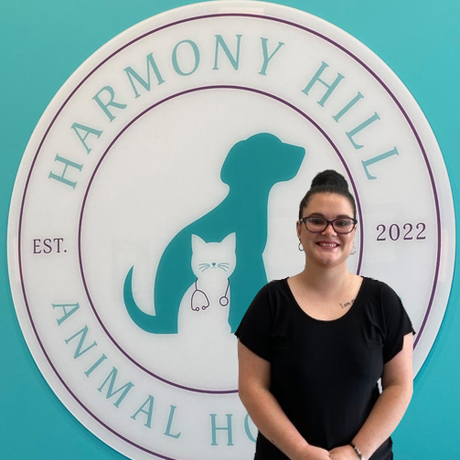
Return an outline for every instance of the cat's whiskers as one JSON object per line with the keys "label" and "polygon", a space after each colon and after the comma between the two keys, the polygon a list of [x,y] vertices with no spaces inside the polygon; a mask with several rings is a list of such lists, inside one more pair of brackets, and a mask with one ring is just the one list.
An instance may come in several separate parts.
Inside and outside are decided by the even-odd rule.
{"label": "cat's whiskers", "polygon": [[204,263],[199,264],[199,267],[198,267],[201,273],[202,273],[208,269],[213,268],[218,268],[226,272],[230,269],[230,264],[225,262],[216,264],[214,261],[212,264]]}

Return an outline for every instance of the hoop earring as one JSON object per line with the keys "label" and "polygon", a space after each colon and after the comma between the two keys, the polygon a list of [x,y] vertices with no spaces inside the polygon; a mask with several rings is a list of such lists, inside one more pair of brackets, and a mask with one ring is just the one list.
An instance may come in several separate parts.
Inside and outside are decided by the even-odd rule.
{"label": "hoop earring", "polygon": [[352,255],[356,254],[356,248],[353,242],[353,246],[352,251],[350,254]]}
{"label": "hoop earring", "polygon": [[299,240],[298,248],[300,252],[304,252],[304,249],[300,241]]}

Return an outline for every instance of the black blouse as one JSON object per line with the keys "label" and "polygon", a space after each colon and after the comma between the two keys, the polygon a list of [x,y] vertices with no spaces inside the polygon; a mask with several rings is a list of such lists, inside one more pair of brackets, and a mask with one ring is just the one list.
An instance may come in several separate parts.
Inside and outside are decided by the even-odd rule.
{"label": "black blouse", "polygon": [[[364,277],[360,290],[352,306],[344,316],[332,321],[317,320],[305,313],[296,302],[286,280],[274,281],[265,286],[254,299],[235,334],[246,347],[259,356],[271,363],[271,391],[280,404],[287,416],[310,444],[329,450],[350,443],[365,421],[379,396],[378,380],[382,377],[384,364],[391,360],[403,348],[403,336],[414,331],[410,320],[395,292],[384,283]],[[256,460],[287,460],[285,456],[259,432],[256,449]],[[390,438],[372,455],[371,460],[388,460],[392,458]]]}

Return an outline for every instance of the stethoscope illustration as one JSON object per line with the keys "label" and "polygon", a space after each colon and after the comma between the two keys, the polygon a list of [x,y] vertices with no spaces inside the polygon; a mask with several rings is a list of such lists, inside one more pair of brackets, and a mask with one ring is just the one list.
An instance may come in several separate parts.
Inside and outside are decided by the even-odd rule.
{"label": "stethoscope illustration", "polygon": [[[206,304],[201,306],[202,311],[203,310],[207,309],[210,305],[209,299],[205,292],[199,289],[198,286],[198,279],[196,279],[195,284],[195,289],[191,297],[191,309],[195,311],[199,311],[201,307],[195,307],[193,306],[193,302],[195,294],[199,292],[200,293],[204,295],[206,302]],[[227,281],[227,286],[224,295],[219,298],[219,304],[223,307],[227,307],[229,303],[228,293],[230,285],[230,281],[228,279]]]}

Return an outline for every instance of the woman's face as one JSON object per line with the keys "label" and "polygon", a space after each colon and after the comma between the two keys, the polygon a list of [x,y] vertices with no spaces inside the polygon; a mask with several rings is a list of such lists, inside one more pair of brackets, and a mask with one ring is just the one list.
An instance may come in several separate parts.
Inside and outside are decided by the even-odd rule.
{"label": "woman's face", "polygon": [[[312,233],[307,230],[303,222],[297,221],[297,233],[306,255],[307,261],[311,261],[327,267],[333,267],[345,263],[353,248],[353,242],[356,230],[356,225],[353,229],[351,233],[345,234],[338,233],[334,230],[333,226],[329,224],[324,231],[317,233]],[[347,198],[339,194],[331,193],[317,193],[312,196],[307,205],[303,210],[302,217],[313,216],[322,217],[328,220],[332,220],[341,217],[353,218],[353,209],[351,204]]]}

